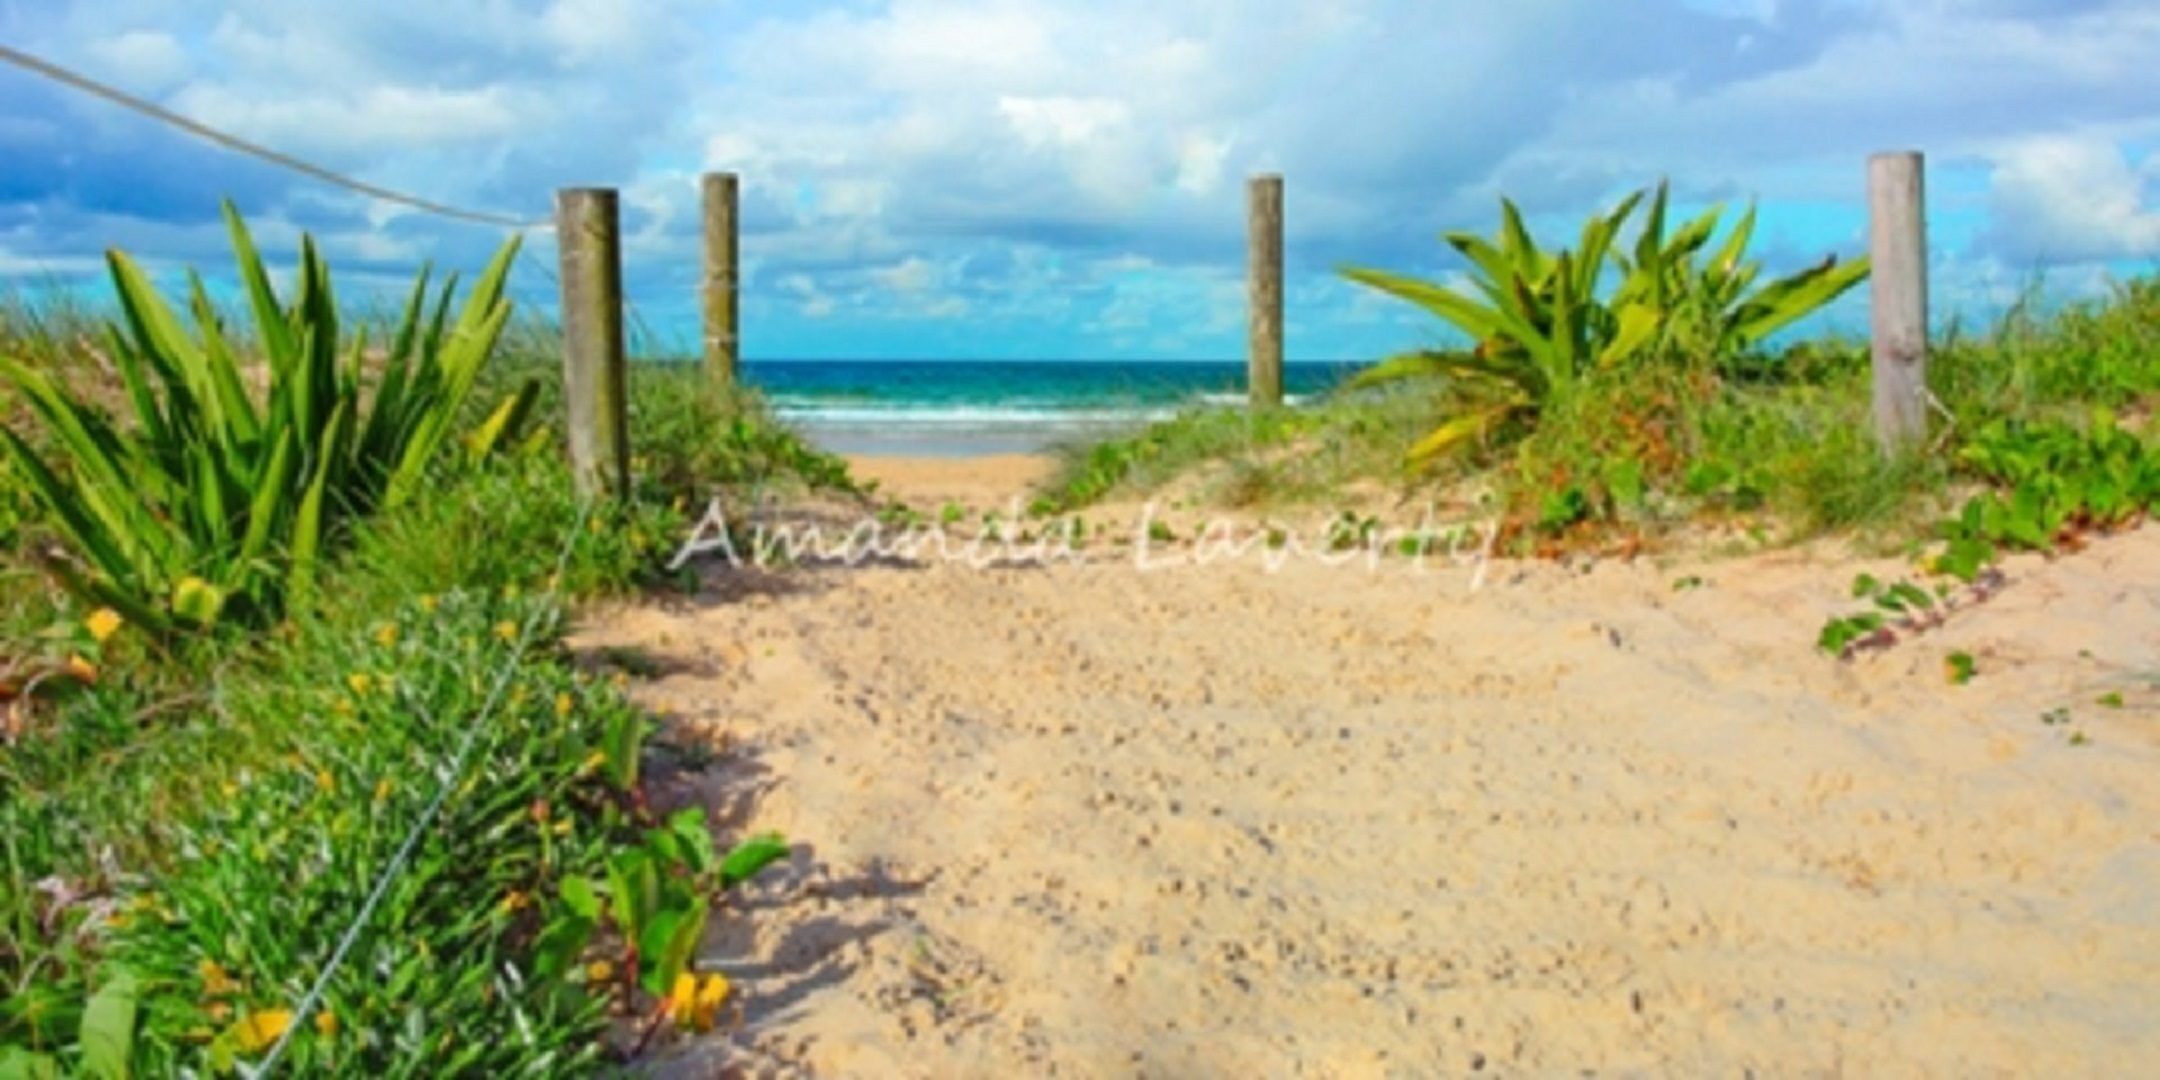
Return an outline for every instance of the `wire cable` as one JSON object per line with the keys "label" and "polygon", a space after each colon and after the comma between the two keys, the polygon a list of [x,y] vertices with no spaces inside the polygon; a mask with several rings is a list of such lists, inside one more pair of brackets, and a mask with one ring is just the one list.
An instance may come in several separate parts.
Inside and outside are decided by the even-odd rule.
{"label": "wire cable", "polygon": [[[498,675],[477,716],[471,721],[438,791],[398,847],[351,924],[346,929],[310,988],[293,1010],[288,1023],[260,1063],[244,1073],[252,1079],[268,1076],[285,1052],[294,1035],[319,1006],[331,980],[366,927],[392,883],[398,879],[421,837],[433,824],[464,771],[479,736],[513,678],[539,624],[548,616],[546,607],[535,611],[522,625],[510,657]],[[554,580],[558,581],[594,507],[590,499],[581,501],[578,516],[556,559]],[[432,722],[434,718],[420,705],[424,719]]]}
{"label": "wire cable", "polygon": [[462,221],[514,228],[549,228],[553,222],[547,219],[521,219],[502,214],[459,208],[378,186],[231,135],[60,66],[0,44],[0,60],[142,114],[226,148],[380,200]]}

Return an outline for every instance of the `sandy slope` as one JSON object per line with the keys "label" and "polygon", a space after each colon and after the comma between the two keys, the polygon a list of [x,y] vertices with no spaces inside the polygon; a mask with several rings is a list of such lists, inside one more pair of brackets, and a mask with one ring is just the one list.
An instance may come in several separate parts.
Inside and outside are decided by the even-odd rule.
{"label": "sandy slope", "polygon": [[[1473,591],[1469,570],[1438,566],[1219,565],[1143,572],[1114,547],[1086,565],[981,570],[952,565],[720,574],[706,603],[611,613],[585,636],[594,644],[637,644],[671,666],[642,692],[654,707],[726,749],[717,772],[678,786],[722,809],[730,828],[779,827],[804,845],[793,866],[742,898],[704,954],[742,986],[746,1015],[732,1036],[674,1050],[665,1068],[701,1076],[730,1061],[756,1073],[901,1076],[1336,1076],[1578,1072],[2129,1075],[2160,1070],[2160,586],[2160,529],[2149,528],[2055,562],[2016,560],[2004,593],[1919,640],[1845,666],[1816,655],[1811,640],[1857,566],[1794,552],[1689,566],[1496,564]],[[890,489],[985,500],[1034,466],[1008,460],[979,466],[881,465]],[[1967,687],[1947,687],[1939,665],[1951,648],[1974,652],[1982,674]]]}

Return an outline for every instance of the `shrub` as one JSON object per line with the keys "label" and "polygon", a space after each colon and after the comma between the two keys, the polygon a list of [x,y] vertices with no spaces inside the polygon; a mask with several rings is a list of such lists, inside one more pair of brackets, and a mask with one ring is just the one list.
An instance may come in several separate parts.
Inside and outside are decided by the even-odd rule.
{"label": "shrub", "polygon": [[[150,630],[210,624],[227,614],[260,623],[311,590],[324,547],[351,520],[413,499],[450,432],[511,310],[502,285],[518,244],[511,240],[494,258],[451,324],[454,278],[430,299],[428,272],[420,273],[372,383],[364,388],[363,366],[372,363],[364,334],[346,348],[327,268],[308,237],[302,240],[297,294],[290,305],[280,304],[238,213],[227,203],[225,214],[269,382],[260,402],[250,391],[237,347],[227,338],[199,277],[190,276],[189,304],[199,337],[190,335],[135,262],[116,250],[107,256],[125,325],[110,327],[106,340],[133,412],[131,425],[115,425],[93,404],[42,370],[0,355],[0,373],[44,423],[65,468],[57,468],[12,429],[0,426],[0,443],[77,561],[54,559],[49,566],[70,589]],[[533,397],[529,387],[506,398],[468,437],[469,451],[479,456],[513,435]]]}
{"label": "shrub", "polygon": [[[1411,378],[1442,378],[1461,391],[1453,416],[1416,441],[1407,452],[1412,463],[1428,462],[1468,441],[1484,437],[1515,421],[1534,421],[1551,403],[1573,392],[1588,374],[1644,360],[1685,356],[1715,360],[1741,354],[1777,330],[1823,306],[1865,278],[1865,260],[1840,266],[1833,255],[1814,267],[1756,286],[1761,264],[1743,259],[1756,220],[1752,208],[1705,262],[1697,259],[1716,231],[1723,211],[1715,207],[1666,236],[1667,186],[1659,184],[1631,257],[1617,248],[1618,234],[1644,196],[1639,191],[1585,224],[1576,249],[1539,249],[1513,203],[1502,199],[1502,228],[1492,241],[1466,232],[1448,233],[1444,239],[1471,263],[1474,297],[1434,283],[1378,270],[1351,268],[1343,272],[1352,280],[1414,303],[1471,336],[1472,350],[1419,350],[1387,358],[1352,380],[1353,387]],[[1617,284],[1605,289],[1608,269],[1617,270]]]}

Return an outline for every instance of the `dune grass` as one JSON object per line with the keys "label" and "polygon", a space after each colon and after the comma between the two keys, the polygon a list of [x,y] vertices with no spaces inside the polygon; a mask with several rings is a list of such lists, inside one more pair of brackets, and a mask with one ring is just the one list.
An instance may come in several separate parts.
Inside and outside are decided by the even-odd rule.
{"label": "dune grass", "polygon": [[1503,427],[1466,452],[1427,470],[1405,467],[1403,451],[1453,405],[1443,382],[1394,393],[1340,392],[1310,406],[1254,416],[1239,408],[1195,410],[1092,445],[1069,448],[1037,506],[1063,512],[1107,498],[1145,495],[1179,481],[1215,505],[1293,506],[1334,502],[1361,482],[1407,498],[1453,498],[1482,492],[1501,510],[1509,532],[1521,538],[1657,534],[1720,518],[1742,522],[1768,538],[1788,542],[1844,531],[1886,542],[1912,537],[1948,505],[1961,482],[1957,451],[1990,423],[2006,419],[2084,424],[2094,408],[2116,410],[2137,424],[2160,395],[2160,277],[2122,281],[2104,296],[2043,311],[2034,297],[1979,334],[1952,332],[1934,346],[1929,379],[1940,406],[1933,442],[1909,454],[1885,457],[1872,440],[1870,367],[1864,343],[1812,340],[1753,357],[1669,358],[1598,371],[1549,405],[1538,423]]}
{"label": "dune grass", "polygon": [[[425,498],[357,523],[326,566],[319,594],[269,627],[161,636],[105,623],[88,605],[50,584],[34,557],[51,538],[13,477],[0,476],[0,710],[8,725],[0,750],[0,1075],[94,1072],[121,1062],[140,1074],[214,1073],[261,1057],[323,966],[378,875],[441,785],[450,793],[314,1016],[296,1027],[286,1063],[305,1073],[589,1073],[604,1067],[607,1008],[637,992],[585,969],[535,978],[538,939],[561,921],[560,882],[604,879],[611,860],[643,842],[642,800],[623,783],[653,725],[626,700],[618,680],[579,674],[559,644],[575,603],[592,597],[675,584],[663,566],[705,500],[855,488],[843,465],[777,424],[753,396],[712,392],[689,367],[637,365],[632,388],[637,490],[622,502],[580,503],[551,437],[493,462],[440,467]],[[0,302],[0,347],[96,397],[107,383],[93,310]],[[544,383],[540,417],[561,415],[553,328],[528,319],[503,344],[478,399],[530,376]],[[0,392],[0,419],[35,439],[34,424]],[[448,769],[466,734],[475,739],[462,775]]]}

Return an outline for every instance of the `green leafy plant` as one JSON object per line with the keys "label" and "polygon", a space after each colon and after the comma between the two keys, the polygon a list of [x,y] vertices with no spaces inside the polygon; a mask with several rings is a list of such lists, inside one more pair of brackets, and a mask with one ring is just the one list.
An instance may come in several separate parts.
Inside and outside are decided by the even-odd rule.
{"label": "green leafy plant", "polygon": [[[1751,209],[1707,258],[1698,258],[1717,231],[1722,209],[1712,208],[1668,236],[1665,230],[1667,187],[1659,184],[1631,256],[1618,248],[1619,233],[1644,197],[1637,192],[1585,223],[1575,248],[1540,249],[1512,201],[1502,199],[1502,228],[1491,240],[1466,232],[1447,232],[1445,241],[1471,263],[1471,294],[1403,275],[1366,268],[1344,269],[1347,278],[1414,304],[1467,334],[1475,344],[1470,350],[1418,350],[1386,358],[1351,381],[1352,388],[1414,378],[1444,378],[1461,386],[1462,400],[1452,416],[1410,446],[1408,460],[1419,465],[1514,421],[1533,421],[1552,400],[1573,390],[1586,373],[1684,349],[1715,358],[1751,349],[1770,334],[1825,305],[1866,277],[1866,260],[1840,265],[1833,256],[1814,267],[1758,285],[1761,264],[1743,259],[1756,220]],[[1618,283],[1607,287],[1609,269]]]}
{"label": "green leafy plant", "polygon": [[[133,414],[123,426],[46,372],[0,355],[0,374],[48,429],[53,460],[12,429],[0,426],[0,443],[74,558],[49,560],[49,568],[71,590],[153,631],[213,624],[226,615],[260,621],[311,590],[325,549],[349,520],[414,499],[452,431],[511,310],[502,285],[518,245],[513,238],[495,255],[452,322],[453,277],[431,296],[429,274],[419,274],[387,348],[371,354],[364,332],[344,343],[329,273],[310,238],[302,237],[297,292],[289,305],[278,298],[242,220],[228,202],[224,211],[268,386],[252,394],[240,346],[228,339],[200,277],[190,274],[187,306],[196,328],[191,334],[133,259],[115,250],[107,258],[124,319],[108,328],[107,345]],[[534,398],[530,383],[501,402],[465,439],[467,453],[476,457],[515,437]]]}
{"label": "green leafy plant", "polygon": [[2037,424],[1999,421],[1981,430],[1959,454],[1960,466],[1993,486],[1969,499],[1955,519],[1944,522],[1937,531],[1947,543],[1937,567],[1965,579],[1992,559],[1998,547],[2046,551],[2087,531],[2116,529],[2160,505],[2160,454],[2120,427],[2112,412],[2099,410],[2084,431],[2059,423]]}
{"label": "green leafy plant", "polygon": [[1976,660],[1969,652],[1956,651],[1945,655],[1945,674],[1947,681],[1954,685],[1968,684],[1977,672]]}
{"label": "green leafy plant", "polygon": [[1818,649],[1841,658],[1849,656],[1857,649],[1872,644],[1887,644],[1895,639],[1894,627],[1916,632],[1938,625],[1946,614],[1941,603],[1947,591],[1941,588],[1934,592],[1906,579],[1884,582],[1865,572],[1855,577],[1851,587],[1852,597],[1870,601],[1874,609],[1827,620],[1818,637]]}
{"label": "green leafy plant", "polygon": [[[691,967],[715,897],[747,881],[789,852],[788,844],[776,832],[757,836],[718,857],[701,808],[679,809],[662,824],[645,830],[642,842],[619,849],[608,860],[604,885],[583,877],[567,877],[559,885],[558,902],[536,941],[535,973],[544,979],[572,975],[589,987],[615,988],[630,1002],[641,993],[653,1000],[652,1024],[671,1016],[688,1026],[708,1028],[726,985],[721,979],[718,994],[700,988]],[[605,928],[613,945],[599,950],[603,956],[582,968],[576,966]]]}

